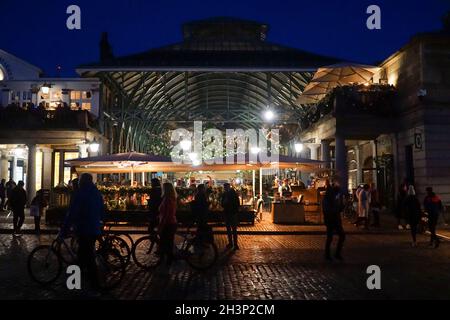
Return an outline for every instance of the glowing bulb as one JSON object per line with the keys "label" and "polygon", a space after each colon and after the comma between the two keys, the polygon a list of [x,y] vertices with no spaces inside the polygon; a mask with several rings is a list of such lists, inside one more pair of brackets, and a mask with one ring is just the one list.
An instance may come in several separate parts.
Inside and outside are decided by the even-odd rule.
{"label": "glowing bulb", "polygon": [[99,151],[100,144],[94,139],[94,141],[89,144],[89,150],[93,153],[95,153]]}
{"label": "glowing bulb", "polygon": [[301,143],[295,143],[294,146],[296,152],[299,153],[303,151],[304,147],[305,146]]}
{"label": "glowing bulb", "polygon": [[192,161],[198,160],[198,156],[197,153],[193,152],[192,152],[188,154],[189,159]]}
{"label": "glowing bulb", "polygon": [[250,151],[251,151],[252,154],[257,154],[262,150],[258,147],[251,147]]}
{"label": "glowing bulb", "polygon": [[193,160],[193,166],[198,166],[202,163],[201,162],[200,160]]}
{"label": "glowing bulb", "polygon": [[47,86],[43,86],[41,89],[43,93],[44,94],[48,94],[49,93],[49,89],[51,89]]}
{"label": "glowing bulb", "polygon": [[268,121],[270,121],[274,119],[275,115],[273,111],[271,110],[266,110],[264,113],[264,118]]}

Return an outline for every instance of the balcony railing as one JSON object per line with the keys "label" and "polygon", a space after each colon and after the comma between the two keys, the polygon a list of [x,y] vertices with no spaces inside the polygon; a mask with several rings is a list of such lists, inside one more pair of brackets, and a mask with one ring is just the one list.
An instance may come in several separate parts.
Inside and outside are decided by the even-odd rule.
{"label": "balcony railing", "polygon": [[68,108],[58,108],[55,110],[47,110],[43,108],[31,108],[25,109],[15,105],[10,105],[4,108],[0,106],[0,121],[2,128],[29,130],[42,130],[55,129],[78,130],[86,130],[90,128],[98,128],[98,121],[86,110],[72,110]]}
{"label": "balcony railing", "polygon": [[308,106],[308,110],[302,120],[302,128],[306,129],[326,115],[330,114],[336,117],[355,115],[371,115],[381,117],[393,117],[396,113],[395,101],[396,93],[396,89],[390,85],[383,85],[373,84],[368,86],[360,85],[351,85],[336,87],[315,105]]}

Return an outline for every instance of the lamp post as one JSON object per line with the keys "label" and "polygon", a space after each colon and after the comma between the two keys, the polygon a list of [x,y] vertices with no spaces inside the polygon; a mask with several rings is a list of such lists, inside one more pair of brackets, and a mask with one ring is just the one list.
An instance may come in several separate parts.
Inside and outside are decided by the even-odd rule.
{"label": "lamp post", "polygon": [[99,151],[100,145],[96,140],[95,137],[94,139],[89,145],[89,151],[93,153],[97,153]]}

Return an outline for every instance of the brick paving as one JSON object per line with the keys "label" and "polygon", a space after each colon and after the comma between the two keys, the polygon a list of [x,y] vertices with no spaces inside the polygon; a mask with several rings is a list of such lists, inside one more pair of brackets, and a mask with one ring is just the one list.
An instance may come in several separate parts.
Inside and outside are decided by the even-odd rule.
{"label": "brick paving", "polygon": [[[176,261],[168,274],[158,271],[152,273],[139,270],[132,262],[128,267],[126,277],[120,287],[109,293],[90,298],[113,299],[298,299],[330,300],[351,299],[426,299],[430,298],[449,299],[450,295],[448,288],[450,281],[450,242],[444,241],[438,249],[432,249],[426,246],[428,238],[419,235],[420,246],[412,249],[409,244],[409,233],[405,231],[394,231],[382,233],[352,233],[348,235],[344,253],[345,262],[334,261],[330,263],[323,260],[322,248],[324,241],[324,235],[240,235],[240,250],[234,253],[224,251],[226,240],[225,235],[216,235],[215,238],[220,250],[220,258],[215,268],[203,273],[195,272],[183,261]],[[39,238],[33,235],[25,235],[15,238],[8,234],[2,234],[0,238],[0,299],[71,299],[86,298],[83,292],[70,292],[63,285],[65,281],[63,277],[52,288],[44,289],[33,283],[27,275],[26,260],[28,254],[38,243],[48,243],[54,235],[44,235]],[[366,267],[372,264],[380,265],[382,272],[382,290],[372,292],[366,288]]]}

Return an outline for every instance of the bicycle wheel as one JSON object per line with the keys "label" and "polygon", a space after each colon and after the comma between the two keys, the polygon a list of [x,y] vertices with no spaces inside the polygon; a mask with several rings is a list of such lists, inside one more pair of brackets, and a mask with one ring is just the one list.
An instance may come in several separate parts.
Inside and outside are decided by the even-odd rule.
{"label": "bicycle wheel", "polygon": [[149,270],[159,265],[161,261],[160,257],[157,253],[157,238],[150,236],[146,236],[138,239],[135,243],[132,250],[132,256],[135,263],[141,268],[145,270]]}
{"label": "bicycle wheel", "polygon": [[116,287],[120,284],[122,280],[125,275],[125,263],[121,255],[114,249],[104,248],[96,252],[96,261],[98,280],[100,288],[104,290],[110,290]]}
{"label": "bicycle wheel", "polygon": [[103,245],[107,245],[109,248],[117,250],[117,251],[122,257],[126,265],[128,264],[130,260],[131,250],[128,244],[127,245],[127,241],[120,237],[115,235],[109,235],[107,236],[100,238],[102,239],[97,239],[96,244],[96,249],[99,250],[99,248]]}
{"label": "bicycle wheel", "polygon": [[47,245],[41,245],[32,250],[28,257],[27,264],[28,273],[34,281],[42,285],[48,285],[54,282],[58,278],[62,271],[62,262],[59,256],[51,246]]}
{"label": "bicycle wheel", "polygon": [[199,270],[204,270],[209,268],[213,266],[216,261],[218,257],[218,251],[217,247],[214,243],[210,242],[201,242],[195,239],[194,239],[188,243],[186,247],[186,260],[189,265],[193,268]]}

